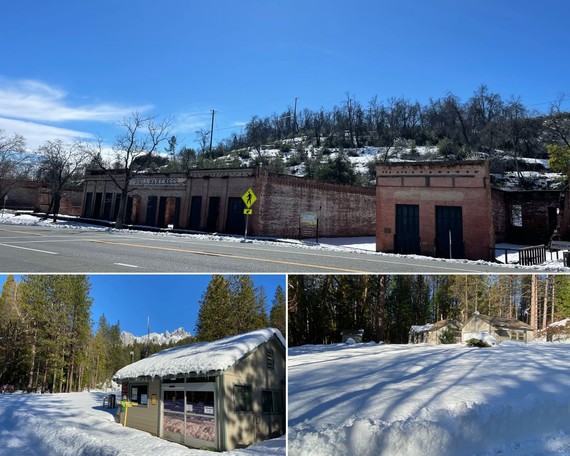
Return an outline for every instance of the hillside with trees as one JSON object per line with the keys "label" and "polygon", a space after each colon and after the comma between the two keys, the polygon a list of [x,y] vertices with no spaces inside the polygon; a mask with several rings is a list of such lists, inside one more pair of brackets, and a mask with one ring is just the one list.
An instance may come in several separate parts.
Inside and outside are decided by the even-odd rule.
{"label": "hillside with trees", "polygon": [[[404,98],[391,97],[381,102],[376,96],[364,105],[348,92],[341,104],[329,110],[312,110],[306,108],[298,112],[290,107],[281,113],[262,118],[255,116],[245,125],[243,134],[235,134],[219,143],[216,148],[208,150],[206,141],[196,150],[185,147],[169,149],[172,159],[165,169],[263,165],[273,172],[301,175],[329,182],[368,185],[373,181],[375,165],[392,160],[434,160],[457,161],[468,159],[488,159],[493,174],[513,173],[520,187],[530,187],[536,183],[531,171],[543,173],[548,170],[547,161],[555,172],[566,174],[570,147],[570,114],[562,110],[564,96],[550,105],[549,113],[541,113],[531,107],[527,107],[517,98],[506,99],[482,84],[467,101],[463,101],[451,93],[423,104]],[[201,131],[201,137],[208,137],[209,132]],[[170,144],[177,144],[175,136]]]}
{"label": "hillside with trees", "polygon": [[340,342],[342,329],[364,329],[364,341],[371,341],[391,343],[407,343],[410,326],[436,322],[441,319],[456,319],[464,323],[476,311],[486,315],[515,318],[526,322],[537,329],[544,329],[553,322],[570,317],[568,294],[570,290],[570,277],[562,275],[499,275],[331,275],[319,276],[291,275],[288,280],[289,291],[288,306],[289,313],[288,342],[291,346],[307,344],[321,344]]}

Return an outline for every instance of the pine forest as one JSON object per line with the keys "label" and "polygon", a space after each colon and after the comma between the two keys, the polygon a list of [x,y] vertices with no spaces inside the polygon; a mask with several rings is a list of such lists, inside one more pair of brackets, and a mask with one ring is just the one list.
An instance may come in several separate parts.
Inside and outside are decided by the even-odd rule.
{"label": "pine forest", "polygon": [[[18,282],[13,275],[8,275],[0,293],[0,384],[12,389],[33,392],[69,392],[108,386],[114,373],[123,366],[168,347],[148,342],[126,346],[122,343],[120,322],[111,325],[103,313],[95,324],[92,313],[93,299],[90,295],[91,284],[87,275],[23,275]],[[214,276],[202,297],[198,319],[196,336],[182,340],[172,345],[181,345],[215,339],[272,325],[285,333],[285,291],[279,286],[270,304],[262,287],[256,287],[250,276]]]}
{"label": "pine forest", "polygon": [[537,330],[544,330],[553,322],[570,317],[570,276],[562,275],[328,275],[320,276],[290,275],[288,281],[289,285],[288,306],[289,313],[288,340],[289,345],[340,343],[342,330],[364,330],[363,341],[394,343],[407,343],[411,325],[422,325],[452,318],[464,323],[476,311],[486,315],[515,318],[529,324]]}

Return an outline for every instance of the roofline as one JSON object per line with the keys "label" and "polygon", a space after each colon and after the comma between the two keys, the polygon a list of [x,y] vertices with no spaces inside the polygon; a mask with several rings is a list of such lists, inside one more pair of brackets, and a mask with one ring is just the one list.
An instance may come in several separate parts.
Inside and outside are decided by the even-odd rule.
{"label": "roofline", "polygon": [[128,377],[113,377],[113,380],[117,382],[134,381],[154,381],[159,380],[163,381],[167,378],[176,377],[191,378],[210,377],[214,378],[219,376],[223,374],[224,370],[218,370],[216,371],[209,371],[206,373],[202,373],[194,372],[184,373],[170,374],[163,376],[150,376]]}
{"label": "roofline", "polygon": [[262,346],[267,345],[271,340],[275,339],[276,343],[282,350],[285,358],[286,358],[286,348],[275,331],[268,340],[259,344],[239,358],[232,364],[224,369],[214,371],[210,371],[204,374],[195,372],[183,373],[179,373],[174,375],[170,374],[168,376],[162,377],[157,375],[155,376],[126,377],[112,377],[113,380],[119,382],[135,380],[144,380],[149,381],[158,380],[162,380],[166,377],[181,376],[185,378],[207,377],[210,376],[215,377],[220,375],[237,365],[240,362],[252,354]]}

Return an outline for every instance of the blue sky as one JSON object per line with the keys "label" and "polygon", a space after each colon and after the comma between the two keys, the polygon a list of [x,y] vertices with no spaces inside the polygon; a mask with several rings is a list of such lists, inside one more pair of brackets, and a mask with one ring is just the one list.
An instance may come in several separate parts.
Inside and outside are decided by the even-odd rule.
{"label": "blue sky", "polygon": [[23,134],[32,149],[47,139],[101,136],[109,146],[118,132],[112,125],[134,111],[173,118],[173,132],[183,145],[195,145],[196,130],[210,130],[210,110],[216,110],[214,142],[240,129],[254,115],[264,116],[284,112],[298,97],[298,109],[329,109],[342,103],[348,92],[365,105],[375,94],[379,100],[401,96],[422,102],[447,95],[450,91],[465,101],[482,83],[505,98],[520,96],[523,103],[544,110],[560,93],[570,93],[569,70],[570,29],[567,23],[570,5],[566,0],[376,0],[242,1],[132,0],[62,1],[23,0],[3,2],[0,32],[0,129]]}
{"label": "blue sky", "polygon": [[[181,327],[195,335],[195,324],[199,309],[199,303],[211,279],[211,275],[115,275],[94,274],[89,276],[92,287],[90,295],[93,297],[92,318],[96,325],[102,313],[105,315],[110,324],[116,324],[119,320],[121,329],[139,336],[147,333],[147,319],[150,318],[150,332],[172,331]],[[286,291],[285,275],[261,274],[251,276],[256,286],[263,288],[267,296],[267,305],[269,310],[278,284]],[[0,290],[7,276],[0,275]],[[20,282],[21,276],[16,275],[16,280]]]}

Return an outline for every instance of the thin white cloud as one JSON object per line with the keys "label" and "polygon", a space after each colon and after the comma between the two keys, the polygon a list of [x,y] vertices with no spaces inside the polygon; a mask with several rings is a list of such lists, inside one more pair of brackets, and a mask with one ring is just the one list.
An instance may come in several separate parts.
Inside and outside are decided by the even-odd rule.
{"label": "thin white cloud", "polygon": [[[13,80],[0,76],[0,128],[9,135],[20,134],[26,139],[28,150],[34,150],[49,140],[60,139],[66,142],[70,142],[78,139],[85,140],[93,139],[98,133],[98,127],[94,127],[93,122],[105,124],[111,124],[129,116],[134,112],[144,112],[152,109],[153,105],[133,106],[123,106],[113,103],[95,103],[75,102],[84,94],[71,95],[61,88],[36,80]],[[87,132],[77,128],[77,122],[85,122],[84,128],[91,131]]]}
{"label": "thin white cloud", "polygon": [[68,93],[59,88],[51,86],[40,81],[28,80],[11,81],[4,79],[0,79],[0,116],[8,118],[47,122],[86,121],[109,122],[116,121],[129,115],[134,111],[144,112],[150,110],[152,106],[127,107],[108,103],[74,106],[69,99]]}
{"label": "thin white cloud", "polygon": [[211,118],[208,114],[202,113],[180,113],[175,117],[172,129],[174,133],[185,133],[194,136],[195,132],[201,129],[205,129],[209,130],[211,125]]}
{"label": "thin white cloud", "polygon": [[60,139],[65,142],[70,142],[79,139],[93,139],[95,136],[90,133],[69,129],[55,127],[38,123],[13,119],[9,119],[0,117],[0,129],[9,135],[18,134],[23,136],[26,140],[27,150],[34,150],[49,140]]}

